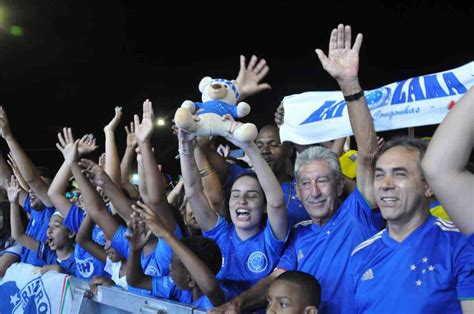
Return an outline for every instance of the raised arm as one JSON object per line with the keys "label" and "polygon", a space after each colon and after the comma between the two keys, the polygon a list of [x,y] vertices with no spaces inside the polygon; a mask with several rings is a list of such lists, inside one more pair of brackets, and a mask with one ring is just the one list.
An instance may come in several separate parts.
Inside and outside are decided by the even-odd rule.
{"label": "raised arm", "polygon": [[457,103],[438,127],[432,139],[429,144],[428,149],[422,161],[423,170],[430,187],[436,196],[448,213],[450,217],[460,230],[466,235],[470,235],[474,233],[474,212],[473,208],[474,200],[474,175],[466,167],[474,146],[474,89],[472,86],[467,92]]}
{"label": "raised arm", "polygon": [[115,131],[119,123],[122,115],[122,107],[115,107],[115,115],[108,125],[104,126],[105,142],[105,171],[116,185],[121,189],[121,176],[120,161],[116,144],[115,137]]}
{"label": "raised arm", "polygon": [[53,205],[47,193],[48,189],[48,185],[42,180],[35,166],[19,144],[11,131],[7,116],[2,106],[0,106],[0,134],[5,140],[15,161],[16,162],[23,177],[31,188],[39,198],[43,204],[51,208]]}
{"label": "raised arm", "polygon": [[[6,191],[7,191],[12,174],[12,170],[7,164],[5,160],[1,151],[0,152],[0,188]],[[23,205],[27,197],[27,192],[25,191],[20,191],[18,201],[20,205]]]}
{"label": "raised arm", "polygon": [[[105,173],[104,169],[92,161],[87,159],[81,159],[78,164],[82,169],[83,172],[90,181],[95,185],[102,188],[104,193],[110,200],[120,216],[127,222],[130,220],[131,208],[133,201],[126,197],[124,193],[115,185],[109,176]],[[96,218],[92,217],[97,224]]]}
{"label": "raised arm", "polygon": [[141,123],[140,123],[138,115],[134,115],[135,133],[142,157],[145,178],[149,201],[149,203],[158,213],[162,220],[172,233],[176,227],[176,222],[171,212],[166,196],[162,177],[153,152],[150,140],[153,130],[153,118],[154,116],[151,102],[147,99],[143,104],[143,117]]}
{"label": "raised arm", "polygon": [[323,67],[338,83],[347,102],[348,111],[352,129],[358,146],[357,171],[357,187],[371,205],[376,206],[373,186],[374,172],[372,163],[377,152],[377,139],[372,118],[358,78],[359,62],[359,52],[363,39],[362,34],[358,34],[354,44],[351,49],[351,27],[340,24],[331,32],[329,44],[329,52],[327,57],[320,49],[315,49]]}
{"label": "raised arm", "polygon": [[137,143],[135,133],[134,122],[130,122],[130,127],[125,126],[125,130],[127,135],[126,138],[126,149],[120,165],[122,180],[122,185],[126,184],[130,182],[131,170],[132,166],[135,156],[135,150]]}
{"label": "raised arm", "polygon": [[231,170],[230,165],[225,159],[225,158],[218,153],[213,147],[212,149],[209,139],[201,137],[196,139],[199,146],[204,154],[206,158],[208,163],[219,177],[220,182],[224,184],[225,180],[229,175]]}
{"label": "raised arm", "polygon": [[39,242],[33,238],[25,234],[24,226],[21,220],[20,213],[20,206],[18,201],[20,190],[19,184],[13,175],[12,175],[7,189],[11,212],[10,214],[11,236],[19,243],[32,251],[37,252],[39,247]]}
{"label": "raised arm", "polygon": [[79,245],[96,258],[100,260],[105,263],[107,255],[103,247],[102,247],[93,240],[92,235],[94,225],[94,221],[92,220],[90,215],[88,214],[82,222],[76,236],[76,241]]}
{"label": "raised arm", "polygon": [[186,134],[184,130],[179,130],[178,134],[180,158],[181,169],[184,182],[186,196],[193,211],[193,213],[202,231],[208,231],[215,227],[218,217],[216,213],[212,210],[204,193],[202,183],[194,157],[194,143],[189,134]]}
{"label": "raised arm", "polygon": [[18,167],[11,154],[8,154],[8,158],[7,162],[8,164],[11,168],[15,177],[17,180],[20,186],[23,191],[29,191],[30,189],[30,187],[26,181],[21,174]]}
{"label": "raised arm", "polygon": [[264,58],[259,61],[255,55],[252,56],[248,65],[246,65],[246,60],[245,56],[241,55],[240,58],[240,67],[238,75],[236,79],[239,88],[240,94],[238,101],[242,101],[246,97],[256,94],[262,91],[271,89],[271,86],[267,83],[260,83],[263,78],[269,73],[269,68]]}
{"label": "raised arm", "polygon": [[218,176],[208,162],[206,157],[201,148],[197,145],[194,150],[194,154],[196,163],[199,170],[200,175],[204,193],[210,204],[212,208],[222,216],[226,218],[230,218],[221,182]]}
{"label": "raised arm", "polygon": [[250,161],[257,176],[266,198],[268,218],[273,231],[277,239],[281,240],[285,239],[288,233],[288,211],[285,205],[284,198],[280,183],[268,164],[263,158],[258,148],[254,142],[249,143],[239,142],[231,138],[227,139],[237,146],[244,150]]}
{"label": "raised arm", "polygon": [[133,208],[144,220],[148,228],[152,231],[154,235],[166,241],[173,251],[173,254],[177,255],[195,282],[199,287],[202,293],[207,296],[213,305],[221,305],[224,301],[224,295],[215,276],[205,263],[169,231],[164,223],[151,208],[142,203],[138,203],[139,206],[133,206]]}
{"label": "raised arm", "polygon": [[[71,174],[70,165],[72,161],[67,159],[71,156],[71,152],[74,148],[74,138],[72,134],[72,130],[69,128],[63,128],[63,133],[58,133],[58,142],[56,146],[63,156],[65,160],[53,180],[48,190],[48,194],[56,209],[65,217],[67,217],[71,204],[69,200],[65,196],[65,194]],[[79,155],[84,155],[93,152],[97,147],[95,144],[95,139],[92,134],[86,134],[79,140],[77,149]]]}
{"label": "raised arm", "polygon": [[140,259],[141,253],[146,242],[152,235],[152,231],[145,232],[144,224],[140,223],[135,213],[134,213],[127,224],[129,232],[129,236],[128,238],[130,246],[129,245],[130,253],[126,265],[126,276],[127,284],[134,287],[143,289],[152,290],[152,277],[144,274]]}

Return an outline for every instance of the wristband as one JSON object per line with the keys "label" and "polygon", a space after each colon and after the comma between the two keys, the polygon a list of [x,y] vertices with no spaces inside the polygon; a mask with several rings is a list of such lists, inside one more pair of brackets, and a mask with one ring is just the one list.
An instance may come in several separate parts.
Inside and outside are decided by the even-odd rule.
{"label": "wristband", "polygon": [[354,94],[350,95],[344,95],[344,98],[346,102],[358,100],[360,98],[364,96],[364,91],[362,90]]}

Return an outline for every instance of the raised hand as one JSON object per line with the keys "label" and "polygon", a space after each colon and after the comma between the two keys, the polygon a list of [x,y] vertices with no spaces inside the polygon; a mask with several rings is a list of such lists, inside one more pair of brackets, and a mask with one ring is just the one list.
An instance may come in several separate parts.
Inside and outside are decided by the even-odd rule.
{"label": "raised hand", "polygon": [[137,215],[140,221],[144,222],[150,231],[152,231],[154,235],[161,238],[169,234],[169,232],[161,220],[158,216],[155,211],[154,211],[148,206],[138,200],[137,205],[132,205],[132,209]]}
{"label": "raised hand", "polygon": [[271,89],[270,85],[266,83],[260,83],[261,80],[266,76],[269,71],[269,68],[264,59],[261,59],[258,63],[258,59],[254,54],[251,58],[247,67],[246,60],[245,56],[241,55],[240,58],[240,69],[236,80],[238,84],[239,90],[241,94],[239,100],[262,91]]}
{"label": "raised hand", "polygon": [[19,198],[19,194],[21,190],[19,184],[14,175],[12,175],[9,183],[7,179],[8,188],[7,189],[8,199],[10,203],[18,203]]}
{"label": "raised hand", "polygon": [[138,142],[144,142],[150,139],[153,131],[153,124],[154,116],[152,104],[147,98],[143,104],[143,116],[140,124],[139,116],[135,114],[134,117],[135,131],[135,135]]}
{"label": "raised hand", "polygon": [[141,251],[147,242],[150,238],[152,234],[152,230],[146,231],[145,227],[145,223],[139,218],[136,212],[135,212],[130,215],[130,220],[127,224],[128,231],[126,236],[129,242],[131,248],[135,251]]}
{"label": "raised hand", "polygon": [[279,106],[278,106],[274,115],[274,120],[276,125],[277,125],[279,129],[284,122],[284,109],[283,102],[281,102]]}
{"label": "raised hand", "polygon": [[91,182],[95,185],[101,187],[110,179],[104,169],[94,162],[90,160],[82,158],[79,162],[78,164],[82,169],[82,171]]}
{"label": "raised hand", "polygon": [[4,107],[0,106],[0,136],[3,136],[1,137],[6,138],[12,134],[11,131],[8,119],[6,113],[3,108]]}
{"label": "raised hand", "polygon": [[116,108],[115,106],[115,115],[113,119],[109,122],[109,124],[104,127],[104,132],[114,132],[120,122],[120,121],[122,114],[122,107],[117,106]]}
{"label": "raised hand", "polygon": [[134,147],[137,145],[137,141],[136,137],[135,132],[134,122],[130,122],[130,128],[127,126],[125,126],[125,130],[127,135],[126,139],[126,143],[127,147]]}
{"label": "raised hand", "polygon": [[337,28],[333,29],[330,36],[328,56],[327,57],[321,49],[316,49],[316,52],[323,67],[332,77],[338,81],[351,80],[357,80],[358,76],[359,62],[359,51],[362,43],[363,37],[359,32],[351,49],[351,27],[347,25],[339,24]]}
{"label": "raised hand", "polygon": [[97,149],[96,140],[93,134],[86,134],[79,140],[78,145],[78,152],[80,157],[81,157],[90,153],[91,153]]}
{"label": "raised hand", "polygon": [[66,163],[70,166],[74,163],[78,161],[79,155],[78,150],[78,146],[79,140],[75,141],[72,132],[71,128],[63,128],[63,133],[58,133],[58,141],[60,142],[55,144],[59,151],[63,154]]}
{"label": "raised hand", "polygon": [[104,153],[102,153],[99,158],[98,160],[98,164],[100,167],[105,169],[106,154]]}
{"label": "raised hand", "polygon": [[26,191],[29,191],[30,188],[28,184],[22,175],[17,164],[14,159],[11,153],[11,152],[6,156],[8,157],[7,162],[9,166],[10,166],[12,170],[14,175],[18,181],[20,185],[21,188]]}
{"label": "raised hand", "polygon": [[233,120],[235,119],[230,115],[228,114],[224,114],[226,115],[222,116],[222,120],[228,120],[232,121],[231,129],[229,133],[226,137],[227,140],[236,146],[244,150],[251,146],[254,142],[243,142],[236,139],[234,137],[232,134],[234,130],[238,128],[238,127],[244,123],[237,121]]}

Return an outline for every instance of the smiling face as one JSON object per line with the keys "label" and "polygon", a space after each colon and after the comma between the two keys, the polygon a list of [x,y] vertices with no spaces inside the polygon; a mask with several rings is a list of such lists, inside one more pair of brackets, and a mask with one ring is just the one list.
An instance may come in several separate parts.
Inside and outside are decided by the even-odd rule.
{"label": "smiling face", "polygon": [[72,238],[74,237],[72,233],[63,225],[63,218],[58,215],[53,215],[50,219],[47,230],[47,242],[51,250],[58,250],[62,249],[70,243]]}
{"label": "smiling face", "polygon": [[301,290],[301,286],[295,283],[283,280],[275,280],[271,285],[268,292],[267,299],[268,303],[266,311],[267,314],[294,314],[313,313],[317,313],[316,307],[307,305],[303,294],[309,292]]}
{"label": "smiling face", "polygon": [[260,224],[265,206],[265,201],[262,189],[258,181],[253,177],[247,176],[243,176],[238,179],[233,184],[229,201],[229,209],[232,221],[237,229],[253,232],[260,230]]}
{"label": "smiling face", "polygon": [[407,148],[400,146],[395,146],[384,152],[377,160],[375,169],[374,190],[377,203],[381,211],[383,216],[388,222],[407,221],[412,217],[427,209],[428,203],[428,198],[431,194],[428,185],[424,179],[421,170],[419,154],[417,150]]}
{"label": "smiling face", "polygon": [[322,225],[333,216],[338,207],[339,201],[339,197],[342,192],[342,184],[337,182],[328,162],[323,160],[313,160],[301,166],[298,173],[296,189],[299,197],[304,206],[314,223]]}

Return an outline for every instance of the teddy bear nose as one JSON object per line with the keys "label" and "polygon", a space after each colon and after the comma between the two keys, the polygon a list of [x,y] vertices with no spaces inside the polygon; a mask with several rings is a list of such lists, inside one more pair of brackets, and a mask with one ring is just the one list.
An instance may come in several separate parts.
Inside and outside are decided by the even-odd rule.
{"label": "teddy bear nose", "polygon": [[211,87],[214,89],[218,89],[222,88],[220,84],[213,84]]}

